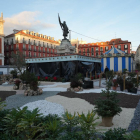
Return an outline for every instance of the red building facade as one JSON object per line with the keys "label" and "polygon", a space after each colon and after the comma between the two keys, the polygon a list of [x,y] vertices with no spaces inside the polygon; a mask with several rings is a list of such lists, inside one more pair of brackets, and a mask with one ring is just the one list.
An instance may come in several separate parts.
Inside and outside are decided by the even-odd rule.
{"label": "red building facade", "polygon": [[90,43],[86,44],[80,44],[78,47],[78,53],[82,55],[97,57],[97,56],[101,55],[112,48],[114,45],[114,47],[126,52],[126,53],[130,54],[128,53],[131,53],[131,42],[130,42],[127,40],[123,41],[123,40],[120,39],[122,38],[116,38],[118,39],[113,39],[109,41],[103,42]]}
{"label": "red building facade", "polygon": [[59,42],[54,40],[54,38],[49,36],[44,35],[32,32],[29,32],[29,30],[25,30],[17,31],[19,30],[14,30],[14,33],[9,35],[4,38],[4,49],[5,61],[5,65],[9,65],[10,63],[11,54],[13,51],[16,55],[18,51],[19,52],[22,52],[26,59],[27,58],[35,58],[42,57],[53,56],[57,55],[57,53],[55,47],[59,45]]}

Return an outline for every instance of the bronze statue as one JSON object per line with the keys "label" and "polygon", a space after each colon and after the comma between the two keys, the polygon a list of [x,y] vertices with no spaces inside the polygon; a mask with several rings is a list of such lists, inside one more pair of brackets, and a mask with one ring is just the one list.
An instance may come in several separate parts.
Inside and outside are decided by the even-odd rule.
{"label": "bronze statue", "polygon": [[65,20],[62,24],[59,16],[59,15],[58,13],[58,17],[60,25],[63,31],[63,33],[64,39],[68,39],[66,38],[69,32],[69,30],[67,26]]}

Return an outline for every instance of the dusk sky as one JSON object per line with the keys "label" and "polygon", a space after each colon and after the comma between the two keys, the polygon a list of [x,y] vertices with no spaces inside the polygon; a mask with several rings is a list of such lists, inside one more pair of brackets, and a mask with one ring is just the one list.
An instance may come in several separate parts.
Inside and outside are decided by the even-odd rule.
{"label": "dusk sky", "polygon": [[[77,39],[87,41],[87,43],[97,42],[104,41],[109,41],[115,38],[120,38],[123,40],[127,40],[131,42],[132,46],[132,50],[136,50],[140,42],[140,0],[0,0],[0,12],[3,12],[3,16],[5,21],[4,27],[4,31],[5,35],[11,34],[13,31],[13,29],[24,30],[28,29],[28,30],[36,32],[49,36],[53,37],[57,40],[63,38],[61,29],[58,20],[58,12],[61,18],[61,22],[66,21],[68,28],[71,30],[84,35],[84,36],[78,34],[71,32],[71,39]],[[92,38],[85,37],[85,36],[88,36]]]}

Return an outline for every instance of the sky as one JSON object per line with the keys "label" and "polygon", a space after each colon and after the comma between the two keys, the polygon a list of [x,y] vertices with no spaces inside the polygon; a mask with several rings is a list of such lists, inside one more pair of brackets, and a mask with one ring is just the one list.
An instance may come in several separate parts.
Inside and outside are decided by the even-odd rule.
{"label": "sky", "polygon": [[4,26],[4,31],[5,35],[11,34],[13,31],[13,29],[34,31],[44,35],[50,36],[56,38],[54,40],[63,39],[62,32],[59,24],[58,17],[58,12],[60,16],[61,22],[65,21],[68,27],[71,32],[71,39],[77,39],[87,41],[87,43],[106,41],[110,41],[112,39],[117,38],[121,38],[122,40],[126,40],[130,41],[132,46],[132,50],[135,51],[140,43],[140,0],[0,0],[0,13],[3,12],[3,16],[5,21]]}

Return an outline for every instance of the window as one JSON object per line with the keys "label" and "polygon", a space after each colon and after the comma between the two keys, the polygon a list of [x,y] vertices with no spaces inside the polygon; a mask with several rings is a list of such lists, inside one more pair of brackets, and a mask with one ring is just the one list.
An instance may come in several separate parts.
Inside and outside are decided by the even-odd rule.
{"label": "window", "polygon": [[89,53],[86,55],[89,56]]}
{"label": "window", "polygon": [[84,54],[85,53],[85,49],[83,49]]}
{"label": "window", "polygon": [[113,48],[113,46],[110,47]]}
{"label": "window", "polygon": [[94,52],[94,48],[91,48],[91,51]]}
{"label": "window", "polygon": [[105,48],[106,52],[108,50],[108,46],[106,46]]}
{"label": "window", "polygon": [[34,57],[36,57],[36,53],[34,53]]}
{"label": "window", "polygon": [[31,50],[31,45],[29,45],[29,50]]}
{"label": "window", "polygon": [[89,52],[89,47],[87,50],[88,54]]}
{"label": "window", "polygon": [[98,56],[98,53],[96,53],[96,56]]}
{"label": "window", "polygon": [[94,56],[94,53],[92,53],[92,56]]}
{"label": "window", "polygon": [[31,57],[31,52],[29,52],[29,57]]}
{"label": "window", "polygon": [[45,48],[43,48],[43,52],[45,52]]}
{"label": "window", "polygon": [[118,45],[118,49],[121,49],[121,45]]}
{"label": "window", "polygon": [[98,51],[98,47],[96,47],[96,51]]}
{"label": "window", "polygon": [[48,44],[47,42],[47,46],[48,48]]}
{"label": "window", "polygon": [[129,47],[126,45],[124,45],[124,49],[127,49]]}
{"label": "window", "polygon": [[44,52],[43,57],[45,57],[45,53]]}
{"label": "window", "polygon": [[125,53],[128,53],[128,50],[125,50]]}
{"label": "window", "polygon": [[103,47],[100,47],[100,50],[103,51]]}

